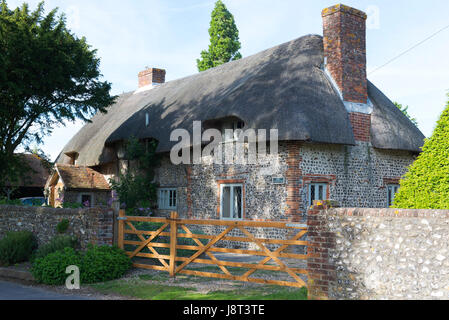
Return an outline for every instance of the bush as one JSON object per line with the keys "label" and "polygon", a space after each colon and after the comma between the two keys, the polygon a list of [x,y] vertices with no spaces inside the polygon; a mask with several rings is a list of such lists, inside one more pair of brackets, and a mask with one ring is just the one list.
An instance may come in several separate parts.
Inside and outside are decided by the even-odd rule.
{"label": "bush", "polygon": [[70,223],[68,219],[63,219],[62,221],[57,224],[56,229],[59,234],[62,234],[66,232],[68,228]]}
{"label": "bush", "polygon": [[39,258],[43,258],[49,254],[67,248],[78,248],[78,239],[73,236],[63,235],[59,235],[54,237],[51,241],[46,244],[39,247],[37,251],[33,255],[31,260],[33,261]]}
{"label": "bush", "polygon": [[400,183],[400,189],[394,200],[394,208],[415,209],[449,209],[449,101],[446,108],[441,115],[436,127],[431,137],[425,140],[423,151],[409,169],[407,173]]}
{"label": "bush", "polygon": [[42,258],[36,259],[32,265],[31,272],[35,279],[40,283],[51,285],[60,285],[64,284],[68,275],[66,272],[66,267],[73,265],[80,267],[82,263],[82,256],[75,249],[71,248],[65,248],[65,249],[51,253]]}
{"label": "bush", "polygon": [[104,282],[122,277],[130,268],[132,263],[129,257],[120,249],[116,247],[101,246],[101,247],[91,245],[83,257],[83,262],[80,269],[81,283],[91,283]]}
{"label": "bush", "polygon": [[33,252],[37,247],[37,241],[35,237],[32,232],[26,231],[21,231],[17,232],[11,232],[7,233],[5,237],[0,241],[0,264],[7,265],[24,262],[29,260]]}
{"label": "bush", "polygon": [[83,204],[77,203],[73,203],[65,202],[62,204],[62,208],[73,209],[82,209],[84,208]]}
{"label": "bush", "polygon": [[90,246],[85,253],[81,253],[72,248],[67,248],[49,254],[42,258],[37,258],[34,262],[31,271],[33,275],[38,282],[50,285],[63,285],[68,276],[65,272],[67,267],[73,265],[78,266],[80,270],[80,280],[81,284],[87,284],[112,280],[122,277],[131,267],[131,262],[129,258],[123,251],[116,247],[100,246]]}
{"label": "bush", "polygon": [[3,197],[1,197],[0,200],[0,205],[4,205],[19,206],[23,206],[23,203],[19,200],[8,200],[7,198]]}

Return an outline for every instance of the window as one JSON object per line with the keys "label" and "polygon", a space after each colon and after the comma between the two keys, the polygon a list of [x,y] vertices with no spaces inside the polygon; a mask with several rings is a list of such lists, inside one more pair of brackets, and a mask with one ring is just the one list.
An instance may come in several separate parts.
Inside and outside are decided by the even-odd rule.
{"label": "window", "polygon": [[81,204],[85,207],[87,207],[91,208],[93,205],[92,195],[90,194],[81,194],[80,199]]}
{"label": "window", "polygon": [[177,207],[177,189],[169,188],[162,188],[164,189],[159,189],[158,194],[158,208],[164,210],[175,210]]}
{"label": "window", "polygon": [[236,184],[222,184],[221,187],[221,197],[220,208],[221,218],[224,219],[234,220],[243,219],[243,186]]}
{"label": "window", "polygon": [[245,125],[245,123],[241,121],[234,121],[232,122],[226,122],[222,127],[222,134],[223,142],[227,142],[238,141],[240,135],[243,131],[243,129]]}
{"label": "window", "polygon": [[314,183],[309,185],[309,206],[312,206],[314,201],[317,200],[327,200],[327,184],[319,183]]}
{"label": "window", "polygon": [[395,196],[398,191],[400,186],[398,185],[389,185],[387,186],[388,198],[388,207],[391,207],[393,204]]}

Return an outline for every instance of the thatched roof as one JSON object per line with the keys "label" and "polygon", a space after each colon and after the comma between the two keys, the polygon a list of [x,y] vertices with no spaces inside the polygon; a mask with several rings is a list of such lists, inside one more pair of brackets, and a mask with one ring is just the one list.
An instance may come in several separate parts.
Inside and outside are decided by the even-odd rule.
{"label": "thatched roof", "polygon": [[49,179],[47,187],[55,183],[58,177],[61,179],[66,189],[71,190],[110,190],[110,187],[106,180],[102,174],[86,166],[68,165],[56,164],[55,168],[56,170],[52,177]]}
{"label": "thatched roof", "polygon": [[[267,129],[279,129],[279,140],[294,140],[335,144],[354,145],[355,142],[348,114],[338,94],[321,68],[324,60],[322,36],[310,35],[289,42],[237,61],[234,61],[195,75],[166,83],[150,90],[139,93],[126,93],[121,95],[117,103],[111,106],[107,114],[98,114],[66,146],[58,159],[58,163],[66,163],[68,159],[64,152],[76,150],[79,154],[77,164],[93,166],[114,160],[114,155],[108,147],[114,143],[128,138],[132,135],[139,138],[154,138],[159,140],[158,152],[168,152],[175,143],[170,141],[170,133],[175,129],[183,128],[192,131],[193,120],[202,121],[220,119],[232,116],[239,118],[245,122],[248,128]],[[401,112],[370,83],[370,95],[375,107],[372,132],[374,146],[379,148],[407,150],[419,152],[423,142],[424,136]],[[148,112],[151,124],[146,126],[145,119]]]}
{"label": "thatched roof", "polygon": [[[51,164],[45,160],[34,154],[20,154],[19,156],[23,158],[23,160],[26,164],[30,168],[19,181],[18,183],[12,183],[16,187],[22,187],[43,188],[50,174],[51,170]],[[9,186],[8,182],[6,186]]]}

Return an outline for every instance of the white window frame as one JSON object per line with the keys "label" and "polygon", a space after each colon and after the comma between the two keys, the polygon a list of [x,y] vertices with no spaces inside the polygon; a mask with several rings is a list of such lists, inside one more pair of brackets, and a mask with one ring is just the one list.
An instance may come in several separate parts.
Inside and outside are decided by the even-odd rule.
{"label": "white window frame", "polygon": [[[244,193],[243,184],[221,184],[220,187],[220,218],[221,220],[225,220],[238,221],[243,220],[244,212],[244,208],[243,203],[244,199]],[[231,188],[230,198],[232,203],[230,203],[230,210],[231,208],[230,216],[229,218],[223,216],[223,197],[224,193],[223,190],[226,186]],[[233,201],[234,201],[234,192],[235,188],[237,188],[240,187],[241,189],[241,205],[240,203],[241,211],[241,218],[235,217],[234,207],[235,208]]]}
{"label": "white window frame", "polygon": [[[308,196],[309,206],[311,206],[313,205],[312,196],[312,186],[316,187],[315,188],[315,191],[314,200],[327,200],[327,192],[328,184],[326,183],[310,183],[308,187]],[[323,187],[323,198],[325,199],[319,199],[319,187]]]}
{"label": "white window frame", "polygon": [[[388,208],[389,208],[393,205],[395,197],[400,187],[400,185],[398,184],[391,184],[387,185],[387,204]],[[391,200],[390,197],[390,192],[392,192],[391,195]]]}
{"label": "white window frame", "polygon": [[[158,200],[157,198],[158,204],[158,209],[161,210],[177,210],[178,196],[177,188],[158,188]],[[170,195],[171,191],[175,193],[175,202],[174,206],[170,206]],[[164,202],[166,203],[162,203],[162,192],[166,192],[168,193],[168,197]]]}

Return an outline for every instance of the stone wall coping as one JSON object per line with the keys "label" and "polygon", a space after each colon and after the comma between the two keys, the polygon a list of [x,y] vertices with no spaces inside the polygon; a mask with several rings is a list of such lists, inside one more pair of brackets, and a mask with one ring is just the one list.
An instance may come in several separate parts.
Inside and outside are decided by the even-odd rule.
{"label": "stone wall coping", "polygon": [[113,212],[113,209],[105,207],[99,207],[83,209],[63,208],[38,207],[24,206],[0,205],[0,215],[5,214],[9,211],[20,212],[27,212],[41,214],[54,214],[63,215],[86,214],[91,214],[106,213]]}
{"label": "stone wall coping", "polygon": [[390,209],[368,208],[326,208],[323,206],[315,206],[312,210],[326,211],[325,215],[332,215],[360,217],[381,217],[404,218],[425,218],[448,219],[449,217],[449,210],[421,209],[396,209],[392,208]]}

